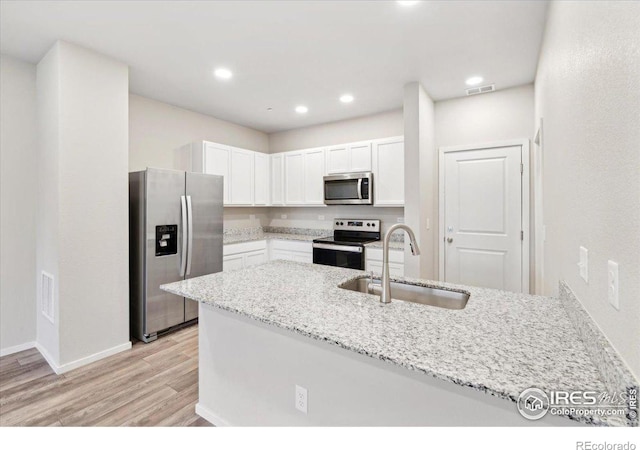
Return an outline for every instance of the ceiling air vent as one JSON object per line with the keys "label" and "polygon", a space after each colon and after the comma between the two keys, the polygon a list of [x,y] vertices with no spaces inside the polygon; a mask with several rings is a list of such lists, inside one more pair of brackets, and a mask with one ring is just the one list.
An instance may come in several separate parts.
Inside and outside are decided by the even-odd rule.
{"label": "ceiling air vent", "polygon": [[469,95],[473,95],[485,93],[495,91],[495,84],[490,84],[492,85],[488,85],[477,87],[466,89],[466,94]]}

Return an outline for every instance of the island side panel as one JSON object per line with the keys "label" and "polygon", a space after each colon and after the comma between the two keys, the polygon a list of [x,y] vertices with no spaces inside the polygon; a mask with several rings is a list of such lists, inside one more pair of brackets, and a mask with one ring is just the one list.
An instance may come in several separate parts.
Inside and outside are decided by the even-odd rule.
{"label": "island side panel", "polygon": [[[516,409],[515,403],[381,361],[323,342],[200,303],[199,324],[199,400],[195,411],[214,425],[257,426],[547,426],[553,425],[568,426],[581,425],[566,418],[548,416],[538,421],[530,421],[520,416]],[[307,415],[295,409],[294,396],[296,384],[308,389],[308,411]]]}

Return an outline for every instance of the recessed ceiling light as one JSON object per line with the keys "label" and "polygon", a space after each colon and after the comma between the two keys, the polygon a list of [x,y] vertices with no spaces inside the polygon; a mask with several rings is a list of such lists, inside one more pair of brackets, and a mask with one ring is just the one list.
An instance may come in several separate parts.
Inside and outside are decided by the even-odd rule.
{"label": "recessed ceiling light", "polygon": [[303,114],[308,112],[308,108],[307,107],[303,105],[300,105],[296,107],[295,110],[297,113]]}
{"label": "recessed ceiling light", "polygon": [[478,76],[475,76],[471,77],[466,80],[466,84],[470,86],[476,85],[483,82],[484,81],[482,77]]}
{"label": "recessed ceiling light", "polygon": [[217,78],[226,80],[232,78],[233,74],[229,69],[225,68],[219,68],[214,71],[214,74]]}
{"label": "recessed ceiling light", "polygon": [[398,4],[402,6],[412,6],[421,2],[418,0],[413,0],[411,1],[397,1]]}
{"label": "recessed ceiling light", "polygon": [[353,102],[354,98],[353,95],[347,94],[345,94],[340,97],[340,101],[344,103],[349,103]]}

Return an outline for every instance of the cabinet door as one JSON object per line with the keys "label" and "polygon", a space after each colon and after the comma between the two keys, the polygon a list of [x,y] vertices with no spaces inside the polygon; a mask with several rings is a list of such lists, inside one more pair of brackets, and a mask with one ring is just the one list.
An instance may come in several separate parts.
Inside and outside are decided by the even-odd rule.
{"label": "cabinet door", "polygon": [[374,206],[400,206],[404,205],[404,147],[402,138],[391,139],[374,143],[374,188],[375,192],[374,197]]}
{"label": "cabinet door", "polygon": [[231,198],[231,204],[236,205],[253,205],[253,152],[239,149],[232,149],[231,158],[230,190]]}
{"label": "cabinet door", "polygon": [[224,206],[230,203],[230,182],[231,150],[230,148],[219,144],[210,143],[206,143],[204,147],[204,173],[224,176],[223,185],[224,194],[223,199]]}
{"label": "cabinet door", "polygon": [[256,152],[254,154],[254,205],[269,205],[269,190],[270,185],[269,180],[269,155]]}
{"label": "cabinet door", "polygon": [[324,184],[323,177],[325,173],[325,154],[324,149],[313,149],[305,151],[304,158],[304,186],[305,204],[312,205],[324,205]]}
{"label": "cabinet door", "polygon": [[284,155],[282,153],[270,155],[271,163],[271,205],[284,205]]}
{"label": "cabinet door", "polygon": [[354,144],[350,145],[351,161],[350,167],[350,171],[355,172],[370,172],[372,167],[371,148],[371,143],[367,142],[368,143]]}
{"label": "cabinet door", "polygon": [[290,205],[299,205],[304,204],[304,152],[289,152],[285,154],[285,204]]}
{"label": "cabinet door", "polygon": [[223,256],[223,271],[225,272],[233,270],[236,270],[244,268],[244,259],[243,254],[233,254],[235,255]]}
{"label": "cabinet door", "polygon": [[331,147],[327,148],[327,173],[331,174],[334,173],[344,173],[350,171],[350,159],[348,146],[344,145],[345,146],[341,146]]}
{"label": "cabinet door", "polygon": [[267,261],[267,257],[266,250],[259,250],[257,251],[249,252],[245,254],[245,258],[244,265],[246,267],[254,266],[263,263]]}

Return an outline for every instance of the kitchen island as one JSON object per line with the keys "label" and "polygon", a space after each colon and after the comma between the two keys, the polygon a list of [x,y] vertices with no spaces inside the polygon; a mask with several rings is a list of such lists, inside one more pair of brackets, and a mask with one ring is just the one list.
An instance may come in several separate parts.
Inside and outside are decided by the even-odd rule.
{"label": "kitchen island", "polygon": [[[367,275],[361,271],[286,261],[275,261],[247,269],[210,275],[161,286],[164,290],[199,301],[200,391],[196,412],[216,425],[525,425],[625,424],[593,415],[547,416],[532,422],[519,415],[515,402],[523,389],[607,391],[607,385],[558,299],[410,279],[406,282],[465,290],[471,297],[463,310],[450,310],[396,300],[382,307],[376,296],[342,289],[339,284]],[[297,385],[308,390],[308,413],[298,411],[294,402]]]}

